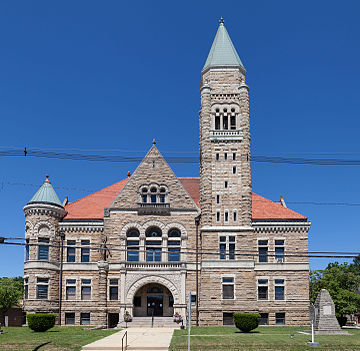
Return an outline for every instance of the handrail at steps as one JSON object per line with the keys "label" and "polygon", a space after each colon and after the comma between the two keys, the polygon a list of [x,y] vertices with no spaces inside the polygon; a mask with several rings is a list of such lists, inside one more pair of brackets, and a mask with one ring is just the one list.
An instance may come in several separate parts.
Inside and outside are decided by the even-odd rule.
{"label": "handrail at steps", "polygon": [[[127,332],[126,330],[123,336],[121,341],[122,345],[122,349],[120,350],[125,351],[127,350]],[[124,345],[124,337],[125,339],[125,348]]]}

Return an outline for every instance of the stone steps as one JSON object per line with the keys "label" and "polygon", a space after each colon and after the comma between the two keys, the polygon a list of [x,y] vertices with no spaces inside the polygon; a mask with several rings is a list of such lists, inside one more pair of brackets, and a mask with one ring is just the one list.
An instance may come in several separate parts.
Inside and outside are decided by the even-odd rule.
{"label": "stone steps", "polygon": [[[133,317],[133,318],[132,322],[127,323],[127,328],[140,327],[152,327],[152,318],[150,317]],[[154,320],[153,327],[167,327],[180,328],[180,326],[173,321],[173,317],[154,317]]]}

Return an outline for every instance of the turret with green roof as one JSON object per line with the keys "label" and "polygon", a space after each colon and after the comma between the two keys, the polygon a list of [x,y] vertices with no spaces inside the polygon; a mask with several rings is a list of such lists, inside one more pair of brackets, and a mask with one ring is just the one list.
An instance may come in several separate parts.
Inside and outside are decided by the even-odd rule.
{"label": "turret with green roof", "polygon": [[54,189],[49,180],[49,175],[46,175],[46,178],[43,184],[33,196],[28,203],[28,205],[33,204],[49,204],[57,206],[63,207],[61,202]]}

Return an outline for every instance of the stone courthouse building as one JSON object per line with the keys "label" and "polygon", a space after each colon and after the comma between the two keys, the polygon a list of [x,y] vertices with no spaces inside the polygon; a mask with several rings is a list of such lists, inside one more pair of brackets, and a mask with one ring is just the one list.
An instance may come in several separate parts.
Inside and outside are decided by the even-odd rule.
{"label": "stone courthouse building", "polygon": [[[132,326],[146,324],[152,314],[159,325],[171,323],[175,311],[186,317],[188,293],[191,293],[192,319],[203,326],[230,324],[233,312],[260,312],[262,325],[305,325],[308,321],[308,232],[310,225],[306,217],[287,208],[284,201],[273,202],[251,192],[249,89],[245,81],[246,71],[221,20],[211,49],[201,73],[200,87],[201,105],[199,117],[200,177],[178,178],[162,156],[154,142],[147,154],[131,176],[74,202],[60,201],[48,178],[24,208],[26,249],[24,266],[25,288],[24,308],[27,313],[40,312],[58,313],[60,300],[62,324],[121,325],[126,310],[133,316]],[[61,237],[63,237],[63,262],[61,271],[60,256]]]}

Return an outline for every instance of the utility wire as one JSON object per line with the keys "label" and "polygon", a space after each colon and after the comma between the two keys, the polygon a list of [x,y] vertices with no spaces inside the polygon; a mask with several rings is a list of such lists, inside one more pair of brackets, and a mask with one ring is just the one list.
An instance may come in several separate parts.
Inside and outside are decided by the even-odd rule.
{"label": "utility wire", "polygon": [[[48,151],[44,151],[37,149],[29,149],[25,147],[23,150],[17,149],[0,150],[0,157],[31,157],[70,160],[82,161],[101,162],[134,162],[138,163],[142,161],[143,157],[132,156],[110,155],[89,154],[77,153],[69,153]],[[360,159],[322,158],[287,157],[279,156],[253,155],[250,160],[254,162],[280,164],[305,165],[338,166],[360,166]],[[199,157],[189,156],[169,156],[164,158],[170,163],[199,163]],[[151,159],[156,159],[155,157]]]}

